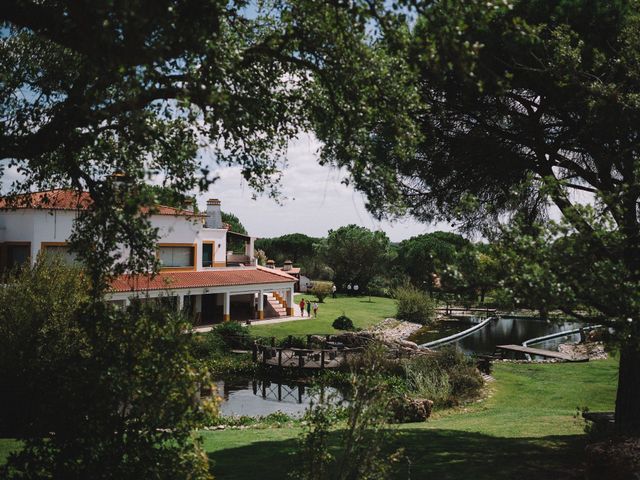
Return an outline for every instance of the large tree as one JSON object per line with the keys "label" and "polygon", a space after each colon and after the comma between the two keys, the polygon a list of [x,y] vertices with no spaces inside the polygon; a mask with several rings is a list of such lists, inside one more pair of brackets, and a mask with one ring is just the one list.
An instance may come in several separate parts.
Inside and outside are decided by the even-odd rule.
{"label": "large tree", "polygon": [[353,224],[329,231],[327,238],[318,245],[318,252],[335,273],[335,284],[342,290],[346,290],[347,285],[358,286],[360,291],[366,291],[368,285],[375,276],[384,272],[389,268],[392,255],[391,244],[385,233],[381,231],[374,231]]}
{"label": "large tree", "polygon": [[269,258],[275,260],[278,264],[290,259],[295,264],[299,264],[304,260],[315,255],[314,247],[321,239],[309,236],[299,233],[293,233],[271,238],[263,238],[256,241],[256,247],[264,250]]}
{"label": "large tree", "polygon": [[[333,71],[337,77],[366,79],[373,71],[358,67],[367,64],[389,70],[385,64],[373,61],[373,50],[368,42],[369,3],[270,0],[253,4],[244,0],[140,0],[121,2],[7,0],[0,11],[0,159],[4,168],[19,172],[19,180],[3,187],[15,194],[35,189],[41,190],[62,185],[89,191],[94,201],[93,208],[79,216],[74,242],[92,272],[96,287],[117,261],[121,268],[136,271],[154,268],[153,242],[155,233],[139,210],[141,205],[152,211],[157,198],[146,182],[150,176],[181,195],[214,182],[216,165],[237,165],[252,188],[275,195],[286,143],[308,125],[308,110],[333,103],[336,109],[351,109],[348,102],[338,102],[325,86],[324,71]],[[126,259],[118,258],[114,245],[125,245],[130,254]],[[212,157],[212,164],[201,163],[199,154]]]}
{"label": "large tree", "polygon": [[[408,212],[422,220],[453,220],[465,228],[479,228],[508,219],[517,211],[523,237],[534,235],[537,225],[554,206],[568,225],[568,230],[555,232],[578,240],[587,267],[583,271],[593,289],[580,289],[570,278],[557,277],[574,291],[571,303],[591,306],[614,328],[620,351],[620,369],[615,421],[620,429],[640,432],[640,242],[640,149],[640,34],[639,3],[632,0],[548,0],[488,2],[463,0],[448,2],[415,1],[402,3],[412,19],[399,28],[381,11],[379,16],[386,42],[381,42],[383,52],[401,58],[414,77],[404,77],[407,100],[399,122],[387,114],[374,115],[377,107],[364,92],[359,99],[366,107],[320,130],[327,145],[325,159],[349,168],[356,186],[368,193],[370,208],[378,214]],[[604,264],[618,293],[611,299],[609,285],[602,284],[597,260]]]}
{"label": "large tree", "polygon": [[[100,353],[100,386],[107,386],[98,414],[89,402],[82,403],[67,423],[65,455],[53,454],[50,441],[25,452],[24,465],[53,465],[68,461],[78,472],[75,478],[121,476],[124,463],[137,471],[164,446],[179,445],[189,423],[183,411],[177,414],[171,427],[146,393],[158,390],[141,388],[122,373],[126,368],[141,369],[155,387],[161,387],[165,373],[193,388],[197,380],[183,365],[169,370],[155,349],[138,351],[146,345],[139,337],[150,324],[177,345],[183,337],[183,328],[163,329],[142,314],[113,312],[101,302],[111,276],[121,272],[150,272],[158,267],[153,248],[157,235],[148,218],[159,199],[149,180],[159,181],[180,199],[210,185],[218,165],[238,165],[245,179],[253,189],[275,195],[286,143],[308,125],[308,110],[333,103],[336,109],[351,109],[350,101],[336,102],[323,79],[325,69],[350,80],[370,78],[373,67],[389,71],[388,64],[373,61],[375,53],[368,41],[369,3],[266,0],[253,3],[243,0],[133,0],[128,2],[76,0],[6,0],[0,9],[0,172],[5,190],[22,203],[21,193],[59,187],[87,190],[94,202],[78,216],[71,243],[88,272],[91,300],[78,322],[92,351]],[[115,429],[112,421],[118,414],[130,425],[132,442],[144,436],[133,456],[113,439]],[[85,394],[84,382],[68,386],[79,399]],[[189,390],[183,389],[166,397],[183,403]],[[123,390],[139,392],[134,400],[118,396]],[[18,180],[7,184],[5,172],[18,173]],[[155,347],[162,346],[164,340],[149,336]],[[133,351],[126,363],[116,355]],[[152,461],[156,471],[163,471],[162,461]],[[161,460],[180,463],[166,454]],[[199,162],[207,154],[213,163]],[[35,435],[28,446],[42,439]],[[109,327],[121,330],[112,336]]]}

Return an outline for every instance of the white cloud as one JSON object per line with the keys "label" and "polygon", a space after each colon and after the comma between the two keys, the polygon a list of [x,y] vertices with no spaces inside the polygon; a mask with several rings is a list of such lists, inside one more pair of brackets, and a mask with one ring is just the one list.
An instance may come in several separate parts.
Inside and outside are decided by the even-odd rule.
{"label": "white cloud", "polygon": [[299,232],[314,236],[325,236],[328,230],[352,223],[375,229],[383,229],[393,241],[398,241],[423,233],[440,229],[451,229],[446,225],[428,226],[409,219],[393,223],[376,221],[366,210],[364,196],[340,181],[347,175],[335,168],[319,165],[317,152],[320,144],[311,134],[301,134],[297,140],[291,142],[287,153],[288,167],[283,171],[282,190],[284,198],[281,205],[263,195],[252,201],[252,191],[243,180],[237,167],[222,168],[216,172],[221,178],[210,188],[209,193],[199,195],[199,207],[204,210],[207,198],[220,198],[223,210],[237,215],[250,233],[260,237],[270,237]]}

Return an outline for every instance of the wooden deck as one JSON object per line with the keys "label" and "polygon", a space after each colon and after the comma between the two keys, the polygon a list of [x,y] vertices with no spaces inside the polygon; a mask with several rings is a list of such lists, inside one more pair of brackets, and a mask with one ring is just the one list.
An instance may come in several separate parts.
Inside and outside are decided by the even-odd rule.
{"label": "wooden deck", "polygon": [[522,346],[523,345],[499,345],[495,348],[502,351],[523,353],[531,355],[536,355],[547,358],[552,358],[570,362],[583,362],[588,361],[588,357],[582,358],[575,358],[570,355],[559,352]]}
{"label": "wooden deck", "polygon": [[270,366],[282,368],[289,368],[319,370],[340,368],[346,361],[347,356],[356,352],[360,352],[360,349],[309,349],[291,348],[273,347],[260,345],[256,345],[254,351],[253,357],[255,362]]}

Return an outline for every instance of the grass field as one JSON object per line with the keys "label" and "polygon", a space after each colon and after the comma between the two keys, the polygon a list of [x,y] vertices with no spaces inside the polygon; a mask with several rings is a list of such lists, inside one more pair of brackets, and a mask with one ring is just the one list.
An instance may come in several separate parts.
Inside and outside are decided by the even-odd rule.
{"label": "grass field", "polygon": [[[496,364],[494,373],[495,381],[489,384],[487,399],[463,408],[438,412],[426,423],[402,425],[396,428],[398,436],[394,447],[404,447],[408,460],[400,464],[396,479],[420,479],[439,478],[455,480],[546,479],[565,478],[582,461],[586,438],[583,432],[584,423],[574,417],[577,407],[589,407],[592,411],[613,410],[617,377],[617,360],[611,360],[584,363],[542,364]],[[204,444],[212,462],[215,476],[219,479],[242,479],[282,480],[296,463],[294,453],[300,430],[296,428],[260,429],[203,432]],[[19,443],[12,440],[0,440],[0,464]]]}
{"label": "grass field", "polygon": [[[343,314],[351,318],[355,326],[364,329],[383,320],[388,317],[394,316],[396,312],[395,300],[381,297],[350,297],[326,298],[324,303],[319,303],[318,317],[297,321],[266,325],[255,325],[250,327],[252,335],[261,336],[274,336],[280,338],[290,335],[300,335],[330,333],[336,333],[332,326],[333,320]],[[309,299],[313,303],[316,299],[311,295],[296,295],[294,301],[299,304],[301,298]]]}
{"label": "grass field", "polygon": [[[397,446],[404,447],[410,462],[406,461],[401,465],[396,478],[425,479],[429,478],[489,480],[518,478],[518,480],[563,478],[581,462],[586,438],[583,432],[584,423],[574,417],[577,407],[587,406],[592,410],[611,410],[614,404],[617,368],[615,359],[577,364],[498,364],[495,369],[496,381],[491,384],[489,398],[464,409],[440,413],[426,423],[398,426]],[[266,480],[286,478],[287,473],[295,464],[294,453],[299,429],[275,429],[214,432],[204,433],[205,446],[214,464],[214,474],[221,479],[252,479],[259,470],[260,478]]]}

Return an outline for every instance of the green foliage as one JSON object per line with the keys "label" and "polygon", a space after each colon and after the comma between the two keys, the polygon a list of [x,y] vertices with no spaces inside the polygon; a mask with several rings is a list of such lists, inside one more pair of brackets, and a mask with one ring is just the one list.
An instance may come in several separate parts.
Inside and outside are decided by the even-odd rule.
{"label": "green foliage", "polygon": [[[518,288],[531,284],[527,301],[538,303],[543,314],[554,304],[578,313],[584,308],[610,320],[623,344],[616,425],[640,433],[639,390],[635,387],[640,355],[640,233],[638,206],[640,199],[640,150],[637,143],[640,112],[640,11],[637,2],[597,0],[545,2],[517,0],[488,7],[483,2],[451,1],[425,6],[417,3],[381,18],[380,63],[388,53],[394,56],[405,102],[392,107],[364,83],[335,84],[336,97],[350,92],[353,109],[336,117],[322,116],[329,124],[317,136],[325,145],[325,159],[350,170],[352,184],[367,194],[368,208],[380,217],[408,213],[425,222],[442,221],[489,235],[501,223],[518,217],[526,241],[542,252],[531,252]],[[541,245],[532,233],[549,215],[553,206],[572,229],[558,236],[579,235],[581,246],[573,249],[574,269],[562,262],[562,276],[550,261],[560,239],[547,237],[550,246]],[[602,302],[615,284],[618,292]]]}
{"label": "green foliage", "polygon": [[192,352],[195,357],[199,359],[207,359],[219,357],[225,354],[229,349],[229,347],[222,336],[213,329],[213,330],[203,334],[194,334],[193,339]]}
{"label": "green foliage", "polygon": [[251,348],[252,343],[252,339],[248,328],[235,321],[228,322],[225,322],[218,325],[212,330],[212,334],[217,335],[221,338],[228,349],[244,349]]}
{"label": "green foliage", "polygon": [[233,232],[247,235],[247,231],[237,216],[231,213],[221,212],[222,220],[225,223],[229,224],[231,228],[229,229]]}
{"label": "green foliage", "polygon": [[396,288],[394,292],[394,296],[397,306],[396,318],[400,320],[423,324],[429,324],[435,319],[435,302],[425,293],[412,285],[408,284],[403,286]]}
{"label": "green foliage", "polygon": [[392,433],[388,427],[391,411],[389,407],[392,397],[392,393],[380,373],[380,367],[385,355],[381,347],[373,346],[364,351],[362,362],[362,370],[357,373],[352,370],[349,380],[351,397],[344,407],[347,423],[339,433],[339,443],[336,456],[331,450],[329,441],[332,429],[340,418],[338,407],[328,403],[312,405],[305,415],[306,427],[300,440],[298,470],[292,474],[293,478],[320,480],[336,479],[341,480],[360,478],[383,480],[390,477],[403,453],[399,450],[389,454],[384,450],[391,440]]}
{"label": "green foliage", "polygon": [[321,281],[314,281],[311,289],[309,293],[315,295],[319,303],[323,303],[325,298],[332,293],[333,282]]}
{"label": "green foliage", "polygon": [[307,344],[306,337],[302,336],[295,336],[291,335],[287,337],[282,339],[278,343],[279,347],[294,348],[307,348]]}
{"label": "green foliage", "polygon": [[137,478],[151,475],[160,478],[210,478],[207,460],[193,431],[207,422],[217,410],[214,402],[196,400],[200,387],[210,382],[207,372],[192,355],[192,345],[188,322],[173,310],[166,310],[154,303],[133,301],[127,309],[116,309],[104,303],[87,302],[89,288],[78,271],[49,261],[40,261],[31,269],[25,269],[1,291],[0,327],[4,331],[9,327],[13,333],[2,339],[2,351],[11,353],[8,363],[1,364],[2,377],[11,379],[16,373],[21,375],[18,393],[23,404],[19,424],[13,425],[23,442],[23,449],[11,456],[3,472],[3,478]]}
{"label": "green foliage", "polygon": [[358,285],[361,292],[366,292],[369,282],[377,275],[384,272],[389,266],[392,256],[392,251],[389,239],[383,231],[372,231],[366,228],[355,225],[348,225],[335,230],[330,230],[326,239],[319,243],[317,249],[319,254],[333,270],[335,274],[335,284],[342,291],[346,291],[347,284]]}
{"label": "green foliage", "polygon": [[79,322],[79,314],[89,301],[87,281],[78,268],[65,266],[59,258],[40,258],[32,268],[24,268],[3,279],[3,285],[0,289],[0,384],[4,385],[3,407],[0,411],[0,433],[9,436],[37,435],[52,431],[61,412],[65,411],[67,399],[51,393],[58,391],[60,379],[76,374],[74,362],[90,356],[91,348]]}
{"label": "green foliage", "polygon": [[350,318],[344,315],[341,315],[334,320],[332,324],[333,328],[338,330],[342,330],[351,331],[355,330],[354,324]]}
{"label": "green foliage", "polygon": [[483,380],[474,363],[473,359],[467,357],[454,347],[445,347],[437,350],[431,354],[420,356],[404,361],[404,369],[407,386],[412,396],[432,400],[437,407],[449,406],[458,404],[464,401],[476,398],[479,394],[483,386]]}
{"label": "green foliage", "polygon": [[296,265],[308,261],[314,257],[314,245],[321,239],[312,237],[299,233],[294,233],[272,238],[261,238],[256,240],[255,247],[265,251],[269,259],[273,259],[277,265],[282,265],[286,260],[290,260]]}

